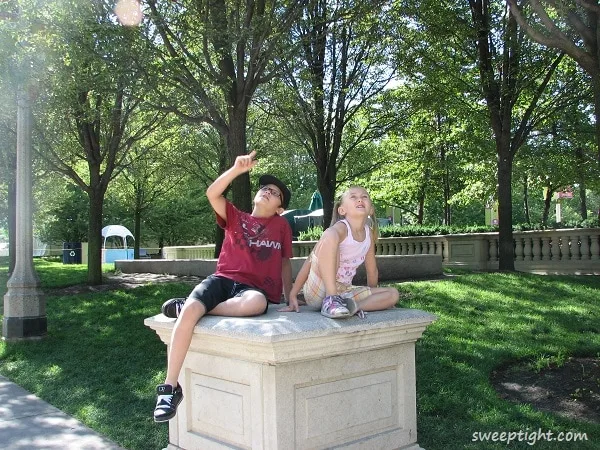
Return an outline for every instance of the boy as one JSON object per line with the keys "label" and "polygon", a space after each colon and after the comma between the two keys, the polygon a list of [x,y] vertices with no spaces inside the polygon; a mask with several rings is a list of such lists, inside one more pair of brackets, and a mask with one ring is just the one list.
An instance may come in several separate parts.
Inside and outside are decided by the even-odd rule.
{"label": "boy", "polygon": [[206,314],[239,317],[261,315],[267,311],[268,302],[279,303],[283,292],[286,303],[291,287],[292,234],[287,220],[280,215],[289,204],[291,194],[285,184],[271,175],[262,175],[259,180],[260,187],[254,198],[253,210],[251,214],[240,211],[223,197],[223,192],[237,176],[251,170],[256,164],[255,151],[237,157],[233,166],[216,179],[207,189],[206,194],[210,203],[216,214],[217,222],[225,231],[225,237],[215,273],[208,277],[195,287],[177,314],[179,298],[167,301],[161,310],[168,316],[178,316],[172,333],[168,356],[167,376],[164,383],[157,386],[157,402],[154,412],[154,421],[159,422],[167,421],[175,416],[177,407],[183,398],[182,388],[178,383],[178,377],[191,341],[195,324]]}

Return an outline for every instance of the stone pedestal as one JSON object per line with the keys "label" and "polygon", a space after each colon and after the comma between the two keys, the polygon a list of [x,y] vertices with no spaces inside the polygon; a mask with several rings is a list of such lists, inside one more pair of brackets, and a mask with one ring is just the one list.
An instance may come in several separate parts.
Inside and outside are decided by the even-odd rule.
{"label": "stone pedestal", "polygon": [[[415,342],[436,316],[418,310],[398,309],[369,313],[365,319],[355,317],[344,320],[328,319],[316,312],[303,309],[301,313],[278,313],[276,305],[271,305],[266,315],[254,318],[204,317],[197,326],[179,380],[183,388],[184,398],[177,415],[169,424],[169,449],[312,449],[335,448],[368,449],[418,449],[416,423]],[[174,320],[158,315],[145,320],[145,324],[156,331],[163,342],[169,343]]]}

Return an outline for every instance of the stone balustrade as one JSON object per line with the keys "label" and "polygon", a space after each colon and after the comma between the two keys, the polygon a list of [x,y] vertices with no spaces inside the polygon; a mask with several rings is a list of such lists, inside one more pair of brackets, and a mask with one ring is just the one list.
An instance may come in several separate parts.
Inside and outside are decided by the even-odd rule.
{"label": "stone balustrade", "polygon": [[186,246],[178,246],[164,247],[162,253],[162,259],[210,259],[214,258],[215,244],[210,244],[208,245]]}
{"label": "stone balustrade", "polygon": [[[515,244],[515,268],[520,271],[543,273],[580,274],[600,274],[600,228],[591,229],[566,229],[539,231],[514,232],[513,237]],[[443,267],[462,267],[467,269],[487,271],[498,269],[498,233],[478,233],[473,234],[380,238],[376,245],[376,256],[387,256],[438,255],[442,259]],[[203,259],[212,258],[214,245],[167,247],[163,248],[163,259]],[[298,241],[293,243],[293,257],[306,258],[310,253],[317,241]]]}

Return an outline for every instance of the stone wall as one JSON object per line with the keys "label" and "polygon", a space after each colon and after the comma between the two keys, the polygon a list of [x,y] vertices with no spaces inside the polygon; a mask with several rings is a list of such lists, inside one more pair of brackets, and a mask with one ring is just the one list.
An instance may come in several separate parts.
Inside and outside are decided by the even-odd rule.
{"label": "stone wall", "polygon": [[[380,281],[393,281],[433,277],[442,275],[442,258],[438,255],[407,255],[403,256],[391,255],[376,256]],[[124,273],[155,273],[187,276],[191,275],[205,277],[215,272],[216,266],[216,259],[176,259],[172,260],[158,259],[143,259],[141,260],[120,260],[115,262],[115,268]],[[294,278],[302,266],[306,258],[302,257],[295,257],[291,259]],[[366,280],[364,266],[360,266],[354,281],[357,284],[365,284]]]}

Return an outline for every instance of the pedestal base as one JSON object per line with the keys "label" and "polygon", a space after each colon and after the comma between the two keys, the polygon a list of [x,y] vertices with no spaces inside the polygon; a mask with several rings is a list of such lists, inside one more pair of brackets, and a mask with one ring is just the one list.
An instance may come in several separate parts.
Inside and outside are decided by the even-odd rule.
{"label": "pedestal base", "polygon": [[47,322],[45,304],[45,295],[35,286],[31,287],[13,286],[9,286],[7,292],[4,297],[4,311],[2,333],[3,339],[8,341],[13,340],[39,339],[47,335]]}
{"label": "pedestal base", "polygon": [[[435,317],[422,311],[398,309],[369,313],[366,319],[353,318],[345,320],[328,319],[313,311],[303,310],[301,314],[276,312],[278,306],[272,305],[266,315],[254,318],[204,317],[197,326],[179,380],[183,388],[184,398],[177,415],[169,424],[169,449],[321,449],[325,448],[418,450],[416,423],[416,392],[414,343]],[[174,320],[160,315],[145,320],[146,325],[156,330],[163,341],[168,344]]]}

